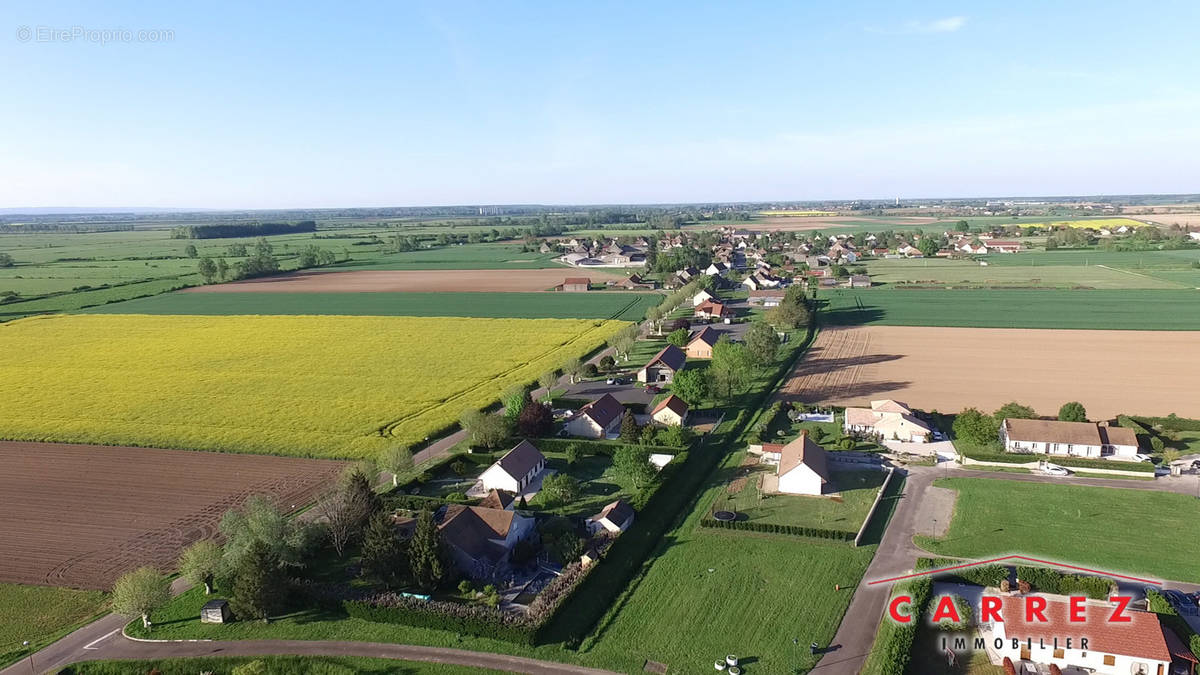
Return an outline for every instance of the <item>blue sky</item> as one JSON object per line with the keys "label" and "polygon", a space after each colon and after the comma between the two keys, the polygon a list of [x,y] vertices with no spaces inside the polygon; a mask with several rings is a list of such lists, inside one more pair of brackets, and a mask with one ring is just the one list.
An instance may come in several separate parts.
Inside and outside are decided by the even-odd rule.
{"label": "blue sky", "polygon": [[[1143,3],[555,2],[273,3],[250,8],[244,3],[6,3],[0,34],[0,206],[131,206],[263,208],[486,203],[610,203],[1169,192],[1200,191],[1200,39],[1200,3]],[[132,41],[58,40],[46,30],[75,28],[131,30]],[[137,41],[142,29],[174,31],[169,41]]]}

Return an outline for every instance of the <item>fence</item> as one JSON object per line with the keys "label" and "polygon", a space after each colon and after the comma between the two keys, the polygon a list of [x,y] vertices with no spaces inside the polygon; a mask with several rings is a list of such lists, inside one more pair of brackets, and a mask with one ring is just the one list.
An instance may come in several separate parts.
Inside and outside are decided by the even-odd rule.
{"label": "fence", "polygon": [[894,475],[895,467],[887,467],[887,475],[883,483],[879,489],[875,499],[867,515],[854,538],[854,546],[859,546],[862,538],[867,528],[874,516],[880,502]]}

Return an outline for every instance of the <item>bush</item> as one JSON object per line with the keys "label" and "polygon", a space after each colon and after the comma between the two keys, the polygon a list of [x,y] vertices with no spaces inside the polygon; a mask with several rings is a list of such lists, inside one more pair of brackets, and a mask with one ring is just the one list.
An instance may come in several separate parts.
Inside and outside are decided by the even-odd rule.
{"label": "bush", "polygon": [[906,624],[894,624],[894,628],[890,633],[881,648],[882,655],[880,675],[904,675],[910,663],[918,627],[922,623],[920,618],[926,614],[932,593],[932,582],[927,576],[911,582],[907,588],[912,599],[910,610],[914,620]]}
{"label": "bush", "polygon": [[533,645],[536,626],[523,616],[504,612],[491,607],[437,601],[433,600],[426,601],[389,592],[374,595],[362,600],[348,600],[343,602],[343,608],[350,617],[380,623],[392,623],[462,633],[526,645]]}
{"label": "bush", "polygon": [[756,532],[841,541],[853,541],[858,532],[852,532],[804,526],[746,521],[720,521],[710,518],[706,518],[701,521],[701,527],[741,530]]}

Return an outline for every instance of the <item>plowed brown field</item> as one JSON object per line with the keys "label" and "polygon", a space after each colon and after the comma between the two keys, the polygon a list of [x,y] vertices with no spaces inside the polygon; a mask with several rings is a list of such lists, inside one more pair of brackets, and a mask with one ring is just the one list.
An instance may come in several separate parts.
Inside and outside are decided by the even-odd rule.
{"label": "plowed brown field", "polygon": [[1200,417],[1200,402],[1196,382],[1200,381],[1200,357],[1195,350],[1200,333],[1176,331],[1049,330],[866,326],[823,328],[809,353],[795,366],[779,396],[786,400],[857,406],[882,397],[901,400],[919,409],[955,412],[972,406],[989,413],[1012,400],[1031,406],[1041,415],[1054,415],[1065,401],[1081,401],[1092,420],[1108,419],[1119,414],[1167,415],[1173,412],[1186,417]]}
{"label": "plowed brown field", "polygon": [[332,292],[519,292],[545,291],[561,283],[568,277],[587,277],[598,283],[614,278],[613,273],[598,270],[562,268],[558,269],[512,270],[421,270],[303,271],[282,275],[221,284],[198,286],[181,291],[200,293],[275,292],[301,293]]}
{"label": "plowed brown field", "polygon": [[107,590],[121,573],[143,565],[153,565],[164,571],[173,569],[181,549],[194,542],[214,535],[223,512],[241,505],[251,495],[271,495],[286,511],[304,505],[335,478],[345,464],[333,461],[121,447],[11,442],[0,443],[0,581]]}

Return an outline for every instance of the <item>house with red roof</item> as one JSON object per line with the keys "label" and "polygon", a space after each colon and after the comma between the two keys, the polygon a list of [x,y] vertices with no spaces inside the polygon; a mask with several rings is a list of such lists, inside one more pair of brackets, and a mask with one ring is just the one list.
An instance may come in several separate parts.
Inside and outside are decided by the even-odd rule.
{"label": "house with red roof", "polygon": [[[1194,674],[1197,659],[1171,629],[1161,624],[1156,613],[1124,610],[1129,622],[1109,622],[1115,603],[1088,599],[1081,607],[1084,621],[1070,622],[1070,599],[1064,596],[1039,594],[1035,596],[1006,595],[1001,597],[1000,620],[991,619],[982,628],[982,635],[996,650],[998,658],[1010,658],[1019,673],[1046,673],[1054,664],[1066,675],[1093,673],[1097,675],[1159,675]],[[1026,599],[1045,599],[1045,609],[1039,614],[1026,612]]]}
{"label": "house with red roof", "polygon": [[682,426],[687,416],[689,409],[687,403],[672,393],[657,404],[651,414],[651,418],[658,423],[668,426]]}

